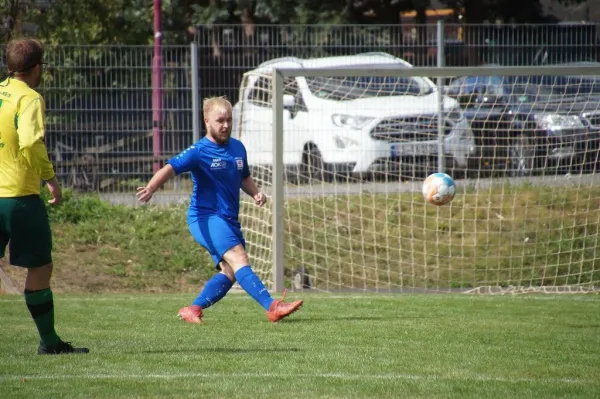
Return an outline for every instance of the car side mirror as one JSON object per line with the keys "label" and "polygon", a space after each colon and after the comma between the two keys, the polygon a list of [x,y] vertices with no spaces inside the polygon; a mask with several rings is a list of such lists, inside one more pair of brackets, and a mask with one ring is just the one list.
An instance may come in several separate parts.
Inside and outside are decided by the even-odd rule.
{"label": "car side mirror", "polygon": [[284,109],[290,109],[295,107],[295,97],[292,95],[288,94],[284,94],[283,99],[283,105]]}

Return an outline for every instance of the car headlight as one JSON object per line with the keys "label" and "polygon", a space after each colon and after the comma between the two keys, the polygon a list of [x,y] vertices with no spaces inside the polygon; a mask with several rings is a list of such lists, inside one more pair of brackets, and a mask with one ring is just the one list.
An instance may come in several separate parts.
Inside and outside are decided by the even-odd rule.
{"label": "car headlight", "polygon": [[339,114],[332,115],[332,120],[335,125],[340,127],[356,129],[358,130],[361,129],[374,119],[373,117],[358,116]]}
{"label": "car headlight", "polygon": [[536,114],[535,117],[538,126],[542,129],[559,130],[564,129],[583,128],[583,124],[579,117],[575,115],[546,114],[545,114]]}

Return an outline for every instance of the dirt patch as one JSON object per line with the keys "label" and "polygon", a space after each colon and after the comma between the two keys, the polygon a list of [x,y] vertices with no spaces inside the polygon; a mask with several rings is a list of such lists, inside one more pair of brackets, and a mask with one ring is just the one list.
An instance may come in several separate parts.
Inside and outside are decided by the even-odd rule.
{"label": "dirt patch", "polygon": [[[122,255],[119,249],[108,246],[87,246],[74,246],[63,248],[53,254],[54,267],[52,279],[52,288],[54,292],[167,292],[196,293],[204,282],[196,272],[182,273],[170,281],[165,281],[165,276],[161,273],[136,270],[136,262],[128,259],[122,267],[115,268],[115,262],[120,266],[123,262],[106,255],[114,254],[117,258]],[[27,272],[25,268],[11,266],[4,262],[2,268],[9,280],[19,293],[23,291]],[[0,289],[0,294],[10,293]]]}

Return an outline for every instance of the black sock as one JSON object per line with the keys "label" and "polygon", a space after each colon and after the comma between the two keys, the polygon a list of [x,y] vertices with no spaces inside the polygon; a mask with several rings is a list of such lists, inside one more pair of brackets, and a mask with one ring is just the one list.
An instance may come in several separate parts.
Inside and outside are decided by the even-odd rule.
{"label": "black sock", "polygon": [[54,329],[54,312],[53,297],[51,289],[47,288],[39,291],[33,291],[25,290],[24,294],[26,303],[30,313],[37,327],[41,340],[41,344],[47,347],[51,347],[57,344],[60,340]]}

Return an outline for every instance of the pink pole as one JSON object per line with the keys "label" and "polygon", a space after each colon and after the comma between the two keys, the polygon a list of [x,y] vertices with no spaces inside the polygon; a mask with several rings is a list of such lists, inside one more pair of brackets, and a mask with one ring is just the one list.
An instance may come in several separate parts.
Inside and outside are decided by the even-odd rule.
{"label": "pink pole", "polygon": [[156,172],[160,169],[161,165],[159,158],[161,154],[161,142],[162,112],[162,92],[163,88],[162,69],[162,54],[161,43],[162,39],[161,24],[161,0],[154,0],[154,49],[152,71],[152,98],[153,120],[153,154],[154,156],[153,171]]}

